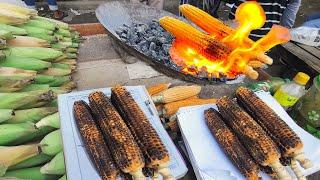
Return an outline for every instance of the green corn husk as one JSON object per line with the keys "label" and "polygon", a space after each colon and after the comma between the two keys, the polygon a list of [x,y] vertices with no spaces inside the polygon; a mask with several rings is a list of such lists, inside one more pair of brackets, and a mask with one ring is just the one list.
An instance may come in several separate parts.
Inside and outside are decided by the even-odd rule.
{"label": "green corn husk", "polygon": [[58,63],[53,63],[52,66],[54,68],[68,69],[71,69],[71,66],[66,64]]}
{"label": "green corn husk", "polygon": [[26,86],[22,89],[17,92],[26,92],[40,90],[47,90],[51,89],[49,88],[50,86],[46,84],[30,84]]}
{"label": "green corn husk", "polygon": [[39,73],[43,75],[56,76],[66,76],[71,74],[72,72],[72,70],[70,69],[53,68],[48,68],[48,69],[42,71]]}
{"label": "green corn husk", "polygon": [[55,156],[50,162],[46,164],[42,167],[41,166],[40,172],[43,174],[47,174],[62,175],[66,173],[65,168],[64,157],[63,150],[56,155]]}
{"label": "green corn husk", "polygon": [[67,91],[71,91],[77,87],[77,86],[76,82],[72,81],[69,82],[64,84],[60,86],[60,89],[66,90]]}
{"label": "green corn husk", "polygon": [[49,30],[53,31],[57,29],[57,25],[55,23],[48,21],[31,20],[30,20],[29,19],[28,23],[24,24],[28,26],[36,27]]}
{"label": "green corn husk", "polygon": [[15,68],[5,67],[0,67],[0,87],[12,87],[21,88],[30,83],[35,79],[37,71],[23,70]]}
{"label": "green corn husk", "polygon": [[11,32],[6,30],[0,30],[0,39],[2,39],[9,40],[14,38]]}
{"label": "green corn husk", "polygon": [[15,142],[14,141],[13,145],[19,145],[31,142],[39,141],[43,139],[46,135],[52,132],[57,129],[50,127],[41,127],[43,128],[39,128],[36,132],[25,136],[19,139]]}
{"label": "green corn husk", "polygon": [[1,98],[0,105],[0,109],[17,109],[29,104],[34,104],[41,101],[51,101],[54,95],[49,89],[49,91],[45,90],[38,90],[40,91],[35,91],[16,93],[0,93],[0,100]]}
{"label": "green corn husk", "polygon": [[13,26],[4,24],[0,24],[0,30],[5,30],[9,31],[14,35],[27,35],[27,31],[21,28],[20,28]]}
{"label": "green corn husk", "polygon": [[63,54],[63,55],[59,57],[52,61],[52,62],[56,62],[54,63],[59,62],[63,60],[68,58],[69,57],[65,54]]}
{"label": "green corn husk", "polygon": [[67,48],[66,51],[68,53],[77,53],[78,51],[78,49],[74,48]]}
{"label": "green corn husk", "polygon": [[60,178],[57,180],[67,180],[66,174],[64,175]]}
{"label": "green corn husk", "polygon": [[55,49],[62,51],[65,51],[67,48],[68,47],[60,43],[53,43],[55,44],[51,44],[51,46],[54,50]]}
{"label": "green corn husk", "polygon": [[59,176],[53,175],[46,175],[41,173],[40,170],[41,167],[31,167],[33,168],[28,168],[16,170],[9,171],[5,174],[4,178],[11,177],[9,178],[14,177],[23,179],[34,180],[55,180],[59,178]]}
{"label": "green corn husk", "polygon": [[12,124],[27,122],[30,122],[35,123],[45,117],[55,113],[59,110],[58,109],[54,107],[39,107],[41,108],[37,108],[22,110],[18,110],[14,111],[14,115],[9,119],[5,123]]}
{"label": "green corn husk", "polygon": [[71,47],[73,43],[71,42],[60,42],[58,43],[66,47]]}
{"label": "green corn husk", "polygon": [[0,123],[8,120],[12,118],[14,113],[15,112],[11,109],[0,109]]}
{"label": "green corn husk", "polygon": [[50,161],[53,157],[45,154],[41,154],[31,157],[15,165],[9,167],[8,170],[14,170],[28,168],[36,166],[39,166],[44,164]]}
{"label": "green corn husk", "polygon": [[74,67],[77,63],[76,59],[66,59],[58,62],[62,64],[74,65]]}
{"label": "green corn husk", "polygon": [[34,70],[36,71],[51,67],[52,66],[50,62],[43,61],[38,59],[25,57],[8,56],[2,61],[0,61],[0,66],[5,67],[10,67],[22,69],[27,70]]}
{"label": "green corn husk", "polygon": [[56,96],[61,95],[59,94],[64,94],[72,91],[70,91],[70,90],[59,87],[50,87],[50,90],[54,92]]}
{"label": "green corn husk", "polygon": [[33,133],[37,131],[37,130],[34,124],[27,122],[28,123],[12,124],[4,124],[0,125],[0,146],[9,146],[13,144],[16,140],[20,138]]}
{"label": "green corn husk", "polygon": [[75,48],[79,48],[79,43],[71,43],[73,44],[69,47]]}
{"label": "green corn husk", "polygon": [[58,38],[55,36],[45,34],[41,33],[28,33],[28,36],[37,38],[45,40],[49,42],[50,43],[54,43],[58,42]]}
{"label": "green corn husk", "polygon": [[38,155],[40,152],[39,153],[39,148],[37,144],[29,144],[31,145],[12,146],[0,146],[0,177],[4,175],[9,167],[17,164],[31,157]]}
{"label": "green corn husk", "polygon": [[57,112],[42,119],[34,125],[38,128],[40,128],[46,126],[52,127],[58,129],[60,128],[60,120],[59,113]]}
{"label": "green corn husk", "polygon": [[57,130],[50,133],[43,138],[40,143],[41,149],[44,154],[51,155],[55,155],[62,151],[61,131],[59,130]]}
{"label": "green corn husk", "polygon": [[62,41],[65,42],[72,42],[72,39],[69,37],[63,37]]}
{"label": "green corn husk", "polygon": [[58,41],[62,41],[64,38],[64,36],[60,34],[54,33],[54,35],[60,40]]}
{"label": "green corn husk", "polygon": [[41,75],[37,75],[35,79],[35,83],[40,84],[47,84],[51,87],[61,86],[62,85],[66,83],[71,81],[71,76],[53,76]]}
{"label": "green corn husk", "polygon": [[[1,50],[0,55],[1,56],[2,55],[4,55],[4,53],[2,53],[1,49],[3,49],[7,48],[7,44],[6,40],[2,39],[0,39],[0,52]],[[0,59],[0,61],[4,59],[4,56],[2,59],[0,56]]]}
{"label": "green corn husk", "polygon": [[56,99],[54,100],[53,100],[48,104],[45,106],[50,107],[58,107],[58,100]]}
{"label": "green corn husk", "polygon": [[66,53],[66,54],[69,60],[70,59],[76,59],[77,58],[77,54],[75,53]]}
{"label": "green corn husk", "polygon": [[25,25],[19,25],[18,27],[26,30],[29,36],[29,34],[43,34],[52,35],[54,34],[53,31],[41,28],[31,26]]}
{"label": "green corn husk", "polygon": [[39,16],[36,16],[35,19],[40,21],[49,22],[47,21],[55,23],[57,23],[55,24],[59,26],[57,27],[67,30],[69,29],[69,25],[66,23],[56,20],[43,17]]}
{"label": "green corn husk", "polygon": [[61,51],[55,50],[51,48],[33,47],[10,47],[5,50],[4,51],[6,55],[6,56],[10,56],[25,57],[34,58],[46,61],[50,61],[55,59],[63,55],[63,54]]}
{"label": "green corn husk", "polygon": [[69,30],[67,30],[59,28],[56,32],[56,33],[64,36],[65,37],[71,37],[71,34]]}
{"label": "green corn husk", "polygon": [[0,61],[4,60],[6,57],[5,53],[1,50],[0,51]]}

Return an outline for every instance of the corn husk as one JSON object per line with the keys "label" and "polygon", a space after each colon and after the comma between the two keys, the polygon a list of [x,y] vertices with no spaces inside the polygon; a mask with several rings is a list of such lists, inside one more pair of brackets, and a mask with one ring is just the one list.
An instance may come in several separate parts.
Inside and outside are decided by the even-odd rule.
{"label": "corn husk", "polygon": [[6,58],[6,57],[5,53],[1,50],[0,51],[0,61],[1,61]]}
{"label": "corn husk", "polygon": [[66,49],[67,54],[68,53],[77,53],[78,51],[78,49],[74,48],[70,48],[72,47]]}
{"label": "corn husk", "polygon": [[58,107],[58,103],[57,99],[52,100],[49,104],[45,105],[48,107]]}
{"label": "corn husk", "polygon": [[22,88],[26,85],[30,83],[35,79],[37,71],[23,70],[15,68],[7,67],[0,67],[0,87],[9,87]]}
{"label": "corn husk", "polygon": [[14,35],[27,35],[27,31],[24,29],[9,25],[4,24],[0,24],[0,30],[5,30],[9,31]]}
{"label": "corn husk", "polygon": [[71,76],[56,76],[40,75],[41,74],[37,75],[35,79],[35,83],[40,84],[47,84],[52,87],[60,86],[66,83],[71,81]]}
{"label": "corn husk", "polygon": [[26,122],[30,122],[35,123],[42,119],[43,118],[52,114],[56,113],[59,110],[55,107],[41,107],[39,108],[35,108],[23,110],[18,110],[14,111],[14,115],[6,121],[6,123],[11,124],[21,123]]}
{"label": "corn husk", "polygon": [[26,105],[33,104],[44,101],[51,101],[54,95],[53,95],[52,91],[42,90],[38,90],[40,91],[35,91],[15,93],[0,93],[0,100],[1,98],[0,105],[0,109],[16,109],[21,108]]}
{"label": "corn husk", "polygon": [[[1,50],[1,49],[5,49],[7,46],[6,40],[2,39],[0,39],[0,49],[1,53],[0,51],[1,55],[4,55]],[[5,58],[1,58],[0,56],[0,60],[4,59]]]}
{"label": "corn husk", "polygon": [[49,30],[51,31],[55,31],[57,29],[57,25],[54,23],[49,21],[45,21],[33,20],[34,19],[30,20],[25,24],[28,26],[36,27]]}
{"label": "corn husk", "polygon": [[23,7],[14,5],[15,4],[4,3],[0,3],[0,8],[3,9],[11,10],[25,15],[30,16],[36,16],[38,12],[36,10]]}
{"label": "corn husk", "polygon": [[55,113],[53,114],[48,116],[42,119],[38,122],[37,122],[35,126],[38,128],[45,127],[43,126],[48,126],[59,129],[60,127],[60,120],[59,113]]}
{"label": "corn husk", "polygon": [[22,24],[26,23],[29,19],[29,16],[27,16],[23,14],[16,12],[15,11],[6,9],[0,8],[0,22],[1,24],[16,25]]}
{"label": "corn husk", "polygon": [[9,46],[22,47],[51,47],[50,43],[48,43],[48,41],[38,38],[34,37],[24,36],[13,36],[16,38],[7,41],[7,43]]}
{"label": "corn husk", "polygon": [[49,90],[50,88],[50,86],[46,84],[30,84],[26,86],[22,89],[17,92],[26,92],[40,90]]}
{"label": "corn husk", "polygon": [[53,65],[49,62],[43,61],[38,59],[25,57],[9,56],[7,56],[4,61],[0,61],[0,66],[5,67],[10,67],[22,69],[27,70],[32,70],[37,71],[51,67]]}
{"label": "corn husk", "polygon": [[6,55],[6,56],[10,56],[25,57],[34,58],[46,61],[50,61],[55,59],[63,55],[64,54],[60,51],[55,50],[50,48],[34,47],[10,47],[5,50],[4,51]]}
{"label": "corn husk", "polygon": [[5,174],[4,178],[10,178],[14,177],[19,178],[19,180],[23,179],[24,180],[28,179],[29,180],[55,180],[59,178],[59,176],[53,175],[45,175],[40,172],[40,168],[42,167],[34,167],[30,168],[20,169],[17,170],[9,171]]}
{"label": "corn husk", "polygon": [[13,114],[14,114],[12,109],[0,109],[0,123],[1,123],[8,120],[9,118],[10,120],[13,116]]}
{"label": "corn husk", "polygon": [[0,30],[0,39],[2,39],[9,40],[14,38],[11,32],[6,30]]}
{"label": "corn husk", "polygon": [[71,69],[74,67],[69,65],[68,64],[58,63],[53,63],[52,66],[54,68],[67,69]]}
{"label": "corn husk", "polygon": [[41,34],[52,35],[54,34],[53,31],[37,27],[31,26],[24,24],[23,25],[19,25],[18,27],[26,30],[29,36],[29,34]]}
{"label": "corn husk", "polygon": [[77,58],[77,54],[75,53],[66,53],[66,54],[69,60],[70,59],[76,59]]}
{"label": "corn husk", "polygon": [[12,166],[19,163],[20,162],[38,154],[39,154],[38,144],[32,144],[30,145],[10,146],[8,147],[4,146],[0,146],[0,176],[3,176],[6,172],[9,166]]}
{"label": "corn husk", "polygon": [[62,151],[61,131],[59,130],[57,130],[50,133],[43,138],[40,143],[41,149],[44,154],[51,155],[55,155]]}
{"label": "corn husk", "polygon": [[36,132],[37,130],[34,124],[27,122],[28,123],[10,124],[1,124],[0,127],[0,146],[8,146],[12,145],[15,141],[25,136]]}
{"label": "corn husk", "polygon": [[25,136],[19,139],[12,144],[15,145],[19,145],[32,142],[38,141],[42,140],[45,136],[51,132],[52,132],[57,129],[50,127],[44,127],[37,129],[37,131],[36,132]]}
{"label": "corn husk", "polygon": [[63,176],[57,180],[67,180],[67,178],[65,174],[64,176]]}
{"label": "corn husk", "polygon": [[56,155],[55,156],[50,162],[46,164],[42,167],[41,166],[40,172],[43,174],[50,174],[61,175],[65,174],[65,168],[64,157],[63,150]]}
{"label": "corn husk", "polygon": [[28,33],[28,36],[37,38],[45,40],[49,42],[50,43],[54,43],[58,42],[58,38],[55,36],[50,35],[42,33]]}
{"label": "corn husk", "polygon": [[65,37],[71,37],[71,34],[69,30],[67,30],[59,28],[56,32],[56,33],[64,36]]}
{"label": "corn husk", "polygon": [[66,23],[52,19],[47,18],[39,16],[36,16],[35,19],[38,20],[46,22],[48,21],[51,22],[56,23],[59,27],[60,28],[67,30],[69,29],[69,25]]}
{"label": "corn husk", "polygon": [[76,82],[72,81],[68,82],[60,86],[60,88],[66,90],[70,91],[76,88],[77,86]]}
{"label": "corn husk", "polygon": [[59,63],[64,64],[72,65],[76,65],[77,63],[76,59],[65,59],[61,61],[59,61]]}
{"label": "corn husk", "polygon": [[15,165],[9,167],[8,170],[15,170],[19,169],[28,168],[36,166],[43,165],[45,163],[49,162],[53,157],[48,155],[42,154],[41,152],[41,154],[31,157]]}
{"label": "corn husk", "polygon": [[67,69],[55,68],[50,68],[40,71],[40,74],[44,75],[55,76],[63,76],[70,75],[72,71],[71,69]]}

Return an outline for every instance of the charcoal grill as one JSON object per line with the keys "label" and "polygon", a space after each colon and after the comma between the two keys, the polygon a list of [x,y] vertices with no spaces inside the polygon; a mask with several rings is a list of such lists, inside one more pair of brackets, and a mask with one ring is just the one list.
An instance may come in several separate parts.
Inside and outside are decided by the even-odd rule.
{"label": "charcoal grill", "polygon": [[134,23],[148,23],[155,19],[159,19],[164,16],[178,17],[173,14],[163,10],[158,10],[154,8],[141,4],[134,4],[126,2],[114,1],[102,4],[98,7],[96,11],[96,15],[101,24],[106,28],[107,32],[117,45],[121,47],[125,50],[130,54],[146,62],[150,65],[156,70],[162,73],[172,77],[201,84],[216,84],[235,79],[219,78],[211,78],[194,76],[189,74],[186,74],[180,71],[176,68],[172,67],[158,61],[152,57],[147,56],[137,50],[131,46],[123,42],[117,34],[116,31],[124,24],[131,26]]}

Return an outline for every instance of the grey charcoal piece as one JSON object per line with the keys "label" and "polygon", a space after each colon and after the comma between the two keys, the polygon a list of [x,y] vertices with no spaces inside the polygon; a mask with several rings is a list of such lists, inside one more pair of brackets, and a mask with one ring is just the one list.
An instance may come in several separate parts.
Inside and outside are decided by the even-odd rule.
{"label": "grey charcoal piece", "polygon": [[122,61],[128,64],[132,64],[137,62],[138,60],[137,58],[129,54],[120,46],[113,40],[111,40],[111,42],[112,46],[117,53],[120,57]]}

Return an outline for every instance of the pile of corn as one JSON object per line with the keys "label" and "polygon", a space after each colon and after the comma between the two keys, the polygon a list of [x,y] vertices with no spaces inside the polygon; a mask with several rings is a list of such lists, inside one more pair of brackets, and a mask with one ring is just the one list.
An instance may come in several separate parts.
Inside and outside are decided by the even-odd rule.
{"label": "pile of corn", "polygon": [[41,179],[64,179],[65,170],[60,131],[59,115],[57,105],[57,95],[63,93],[69,92],[77,86],[71,79],[71,73],[75,71],[76,67],[77,49],[81,39],[78,32],[74,31],[65,23],[50,19],[38,16],[36,11],[4,3],[0,3],[0,117],[0,176],[11,177],[40,180]]}
{"label": "pile of corn", "polygon": [[201,86],[179,86],[171,87],[170,88],[171,84],[157,84],[157,85],[149,87],[147,90],[153,101],[156,105],[160,118],[165,125],[166,128],[178,133],[179,129],[176,118],[176,114],[181,107],[193,106],[207,104],[214,104],[217,100],[213,98],[209,99],[202,99],[198,97],[201,90]]}

